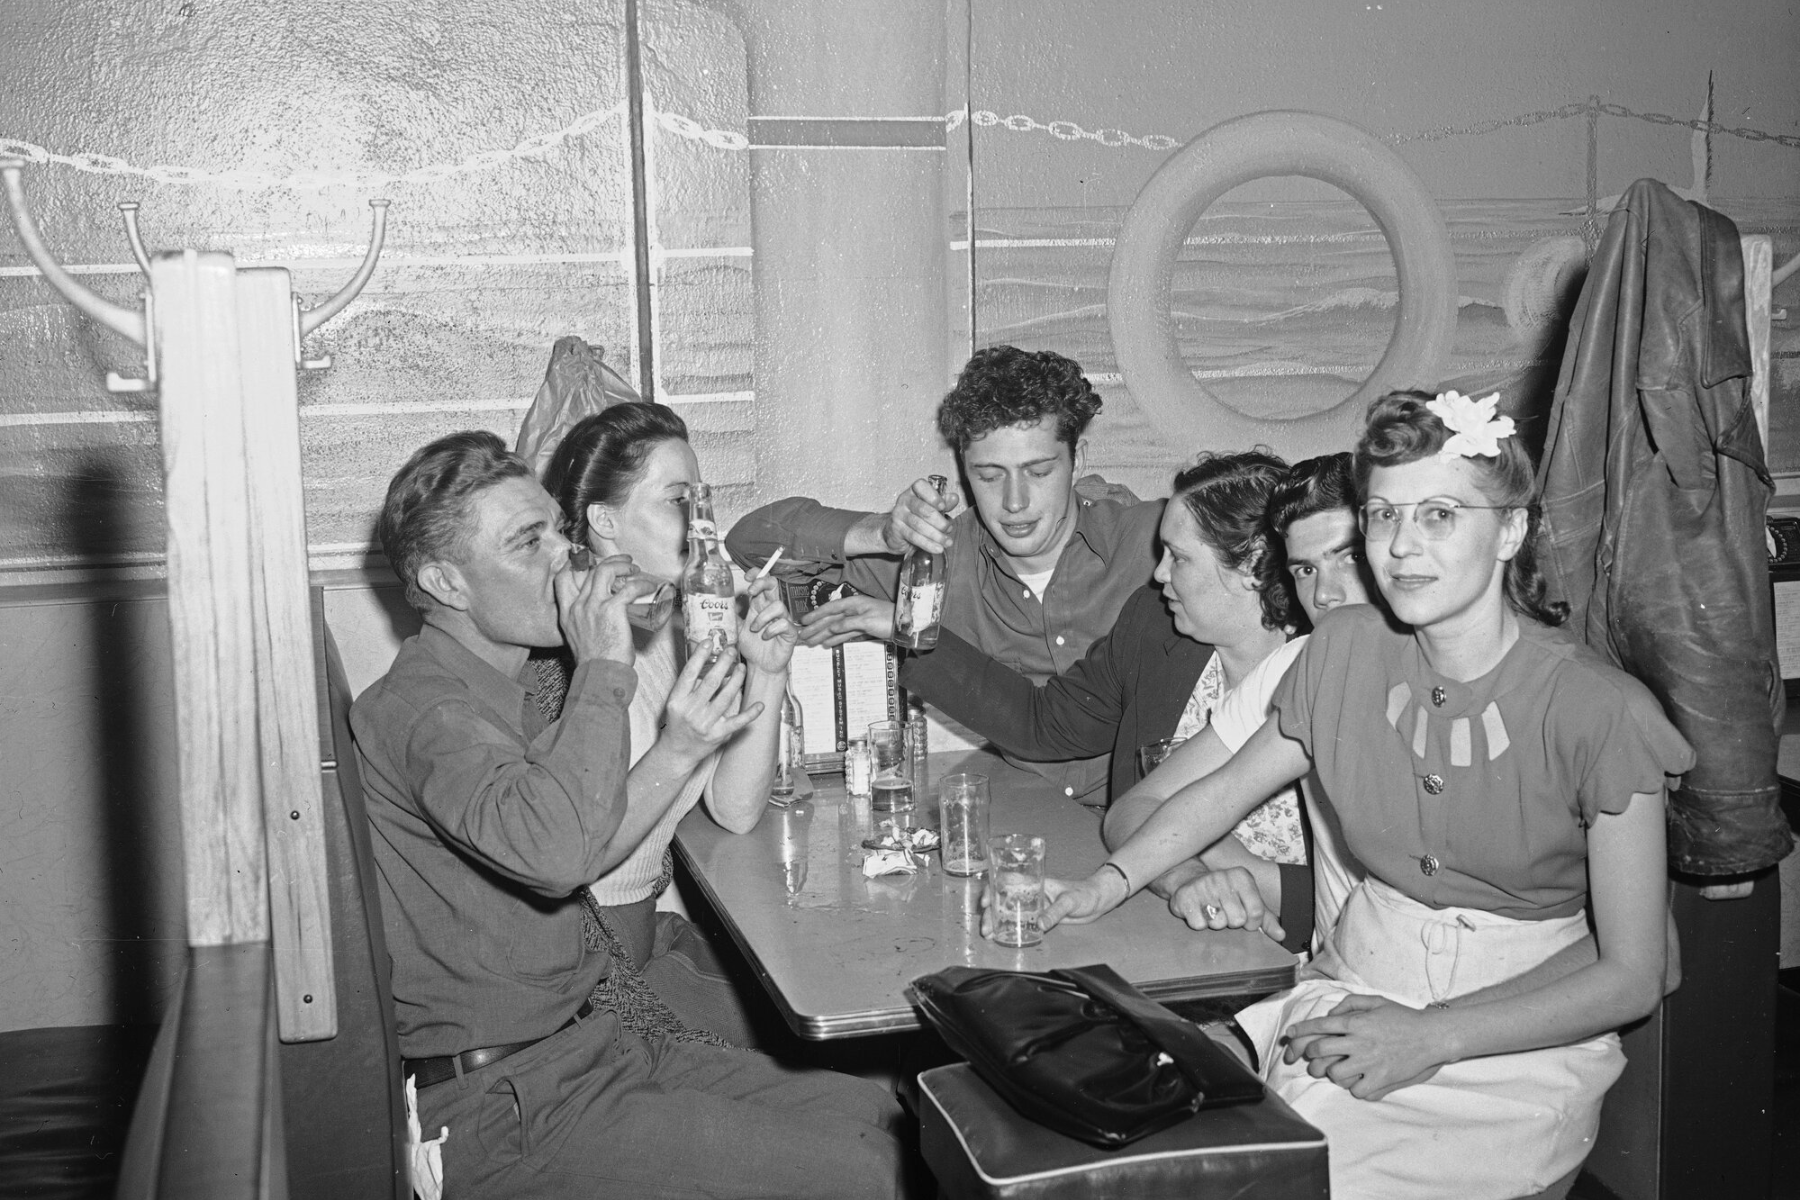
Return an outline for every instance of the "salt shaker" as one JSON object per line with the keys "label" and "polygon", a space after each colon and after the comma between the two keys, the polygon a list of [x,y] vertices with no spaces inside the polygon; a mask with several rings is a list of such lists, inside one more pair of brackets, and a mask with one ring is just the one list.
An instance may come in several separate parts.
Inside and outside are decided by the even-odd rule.
{"label": "salt shaker", "polygon": [[844,757],[844,772],[846,793],[851,796],[865,798],[871,796],[873,767],[870,749],[866,738],[856,738],[851,740]]}

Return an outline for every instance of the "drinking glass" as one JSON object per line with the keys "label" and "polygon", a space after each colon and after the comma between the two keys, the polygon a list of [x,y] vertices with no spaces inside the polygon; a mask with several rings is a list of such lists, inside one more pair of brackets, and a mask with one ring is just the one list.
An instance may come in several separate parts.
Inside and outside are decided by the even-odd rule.
{"label": "drinking glass", "polygon": [[989,836],[990,810],[989,779],[982,774],[958,773],[944,777],[940,786],[940,851],[942,868],[948,875],[967,876],[979,874],[988,867],[987,844]]}
{"label": "drinking glass", "polygon": [[1141,777],[1149,775],[1187,739],[1175,737],[1171,737],[1145,744],[1137,749],[1138,764]]}
{"label": "drinking glass", "polygon": [[991,838],[989,844],[989,869],[993,914],[992,941],[1010,947],[1025,947],[1041,943],[1043,936],[1040,919],[1045,906],[1044,877],[1046,846],[1044,838],[1022,834],[1008,834]]}
{"label": "drinking glass", "polygon": [[869,740],[873,771],[871,808],[878,812],[906,812],[913,810],[914,802],[910,765],[907,759],[904,724],[896,721],[882,721],[869,724]]}

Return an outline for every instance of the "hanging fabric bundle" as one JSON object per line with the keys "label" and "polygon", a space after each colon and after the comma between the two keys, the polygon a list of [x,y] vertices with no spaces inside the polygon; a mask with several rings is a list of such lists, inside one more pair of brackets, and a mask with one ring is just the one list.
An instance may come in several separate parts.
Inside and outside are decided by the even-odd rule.
{"label": "hanging fabric bundle", "polygon": [[515,451],[531,465],[535,474],[541,479],[557,447],[575,423],[614,404],[642,400],[623,378],[604,362],[604,347],[593,347],[577,336],[564,336],[556,339],[543,381],[521,425]]}

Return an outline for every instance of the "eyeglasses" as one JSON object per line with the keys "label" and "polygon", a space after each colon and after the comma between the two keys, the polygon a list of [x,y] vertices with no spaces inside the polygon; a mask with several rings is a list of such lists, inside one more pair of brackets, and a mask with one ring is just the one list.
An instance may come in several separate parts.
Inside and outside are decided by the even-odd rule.
{"label": "eyeglasses", "polygon": [[1399,533],[1404,509],[1413,509],[1412,520],[1421,537],[1429,541],[1442,541],[1455,533],[1458,512],[1470,510],[1491,511],[1506,511],[1518,506],[1510,505],[1471,505],[1441,500],[1427,500],[1409,504],[1370,503],[1358,510],[1358,525],[1365,539],[1376,541],[1389,541]]}

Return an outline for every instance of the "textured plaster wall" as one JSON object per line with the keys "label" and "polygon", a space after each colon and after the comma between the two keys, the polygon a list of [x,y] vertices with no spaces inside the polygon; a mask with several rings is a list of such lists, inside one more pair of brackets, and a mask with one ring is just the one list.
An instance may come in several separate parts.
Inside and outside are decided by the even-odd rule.
{"label": "textured plaster wall", "polygon": [[[362,298],[314,339],[336,364],[301,383],[310,537],[315,547],[353,553],[368,541],[370,517],[388,475],[412,448],[451,428],[488,427],[510,438],[537,385],[553,337],[571,331],[603,345],[627,377],[637,376],[629,282],[629,177],[622,116],[542,154],[427,182],[243,190],[38,167],[27,183],[46,238],[65,262],[111,266],[83,281],[123,302],[139,291],[113,204],[138,197],[150,246],[233,249],[243,258],[292,263],[297,288],[314,303],[347,279],[366,241],[369,197],[394,200],[386,260]],[[139,165],[170,163],[217,171],[399,173],[504,149],[623,101],[620,5],[484,2],[352,7],[325,1],[55,4],[30,0],[0,10],[0,39],[12,49],[0,92],[0,132],[64,153],[96,151]],[[162,522],[149,398],[109,396],[99,385],[105,369],[133,370],[132,349],[72,313],[38,278],[0,276],[0,404],[20,422],[46,412],[52,423],[0,428],[0,560],[61,556],[79,538],[84,553],[158,554]],[[749,392],[748,264],[738,259],[675,260],[660,280],[659,305],[671,330],[665,381],[672,392]],[[648,59],[650,89],[664,105],[742,127],[743,53],[723,16],[684,8]],[[677,211],[666,236],[674,246],[745,245],[743,158],[705,149],[706,172],[695,170],[696,142],[661,146],[659,181]],[[747,426],[746,405],[720,402],[694,415],[703,441]],[[726,485],[748,483],[748,459],[724,446],[715,467]],[[10,234],[0,234],[0,266],[23,264]]]}

